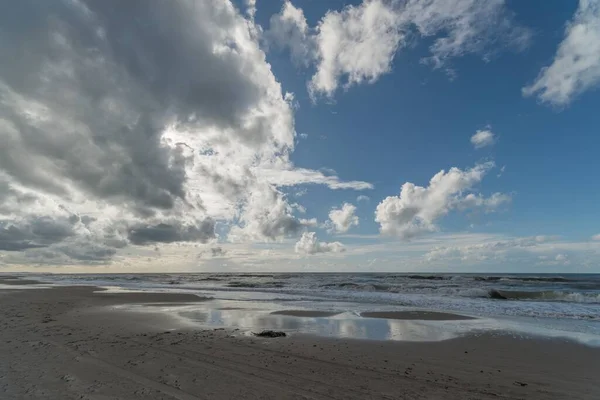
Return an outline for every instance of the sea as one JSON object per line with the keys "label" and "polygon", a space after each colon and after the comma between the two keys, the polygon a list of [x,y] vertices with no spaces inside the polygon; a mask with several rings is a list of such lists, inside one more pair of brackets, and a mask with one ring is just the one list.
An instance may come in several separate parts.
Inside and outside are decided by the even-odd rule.
{"label": "sea", "polygon": [[[196,305],[163,305],[152,309],[173,314],[198,324],[245,329],[273,328],[294,329],[311,333],[358,338],[407,340],[460,335],[465,332],[494,330],[572,339],[593,345],[600,345],[600,274],[464,274],[444,273],[440,274],[404,273],[163,273],[159,274],[41,274],[34,277],[54,285],[97,285],[111,291],[143,291],[193,293],[214,300]],[[418,322],[396,321],[401,326],[382,328],[373,326],[384,323],[360,318],[360,313],[368,311],[398,311],[421,310],[447,312],[475,317],[477,320],[436,322],[424,321]],[[301,325],[292,317],[271,316],[271,312],[282,310],[313,310],[339,313],[333,318],[306,318]],[[148,307],[141,306],[128,306],[139,311]],[[351,329],[344,325],[348,320],[353,321]]]}

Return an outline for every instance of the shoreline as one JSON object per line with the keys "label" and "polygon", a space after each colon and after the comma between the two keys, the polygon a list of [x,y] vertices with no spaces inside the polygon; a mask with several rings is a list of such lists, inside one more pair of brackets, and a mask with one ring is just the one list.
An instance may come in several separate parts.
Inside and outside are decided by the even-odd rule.
{"label": "shoreline", "polygon": [[[135,284],[123,286],[69,283],[43,282],[23,276],[0,274],[0,295],[11,290],[71,287],[92,287],[106,298],[128,295],[118,307],[123,311],[134,313],[178,315],[176,319],[183,325],[199,328],[221,328],[247,331],[282,329],[287,332],[348,339],[415,341],[436,341],[489,332],[506,332],[524,337],[547,339],[569,340],[588,346],[600,348],[600,325],[575,326],[568,320],[502,315],[489,315],[433,308],[346,301],[339,303],[323,303],[305,304],[293,302],[291,306],[275,298],[271,301],[261,296],[262,291],[248,292],[243,288],[221,292],[217,289],[205,288],[188,288],[169,285],[165,287],[139,287]],[[237,295],[223,297],[223,293],[241,293],[241,297]],[[583,319],[572,321],[578,325],[589,322]],[[169,301],[161,302],[161,296],[172,296]]]}
{"label": "shoreline", "polygon": [[155,303],[174,304],[202,302],[202,299],[171,294],[94,293],[95,287],[76,286],[34,290],[3,290],[0,324],[0,397],[10,399],[49,398],[99,398],[103,396],[124,398],[225,399],[267,398],[358,399],[370,398],[457,399],[525,398],[532,399],[596,399],[600,393],[599,372],[600,349],[562,340],[521,338],[503,334],[485,334],[435,342],[376,341],[330,338],[302,335],[274,339],[250,337],[231,329],[201,329],[183,325],[176,317],[155,313],[137,313],[121,310],[117,306],[132,303]]}

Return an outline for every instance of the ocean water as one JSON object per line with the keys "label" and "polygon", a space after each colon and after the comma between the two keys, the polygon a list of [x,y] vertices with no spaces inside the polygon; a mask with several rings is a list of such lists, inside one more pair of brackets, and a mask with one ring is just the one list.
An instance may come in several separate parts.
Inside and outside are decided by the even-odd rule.
{"label": "ocean water", "polygon": [[281,302],[313,302],[313,308],[320,309],[319,303],[348,302],[370,304],[379,309],[385,306],[391,306],[460,312],[480,316],[501,315],[577,319],[600,321],[600,274],[491,275],[469,274],[333,274],[323,273],[299,274],[277,273],[273,274],[199,273],[183,274],[75,274],[38,276],[45,281],[64,285],[71,284],[81,285],[85,284],[135,290],[143,290],[185,292],[209,292],[216,298],[236,300],[247,299]]}
{"label": "ocean water", "polygon": [[[600,274],[506,274],[397,274],[375,273],[353,274],[312,273],[188,273],[184,274],[99,274],[41,275],[36,277],[46,282],[61,285],[96,285],[119,291],[134,290],[193,293],[215,299],[211,305],[191,306],[163,306],[161,311],[174,313],[197,322],[214,326],[279,327],[297,324],[297,318],[263,318],[266,310],[301,309],[333,311],[341,313],[338,317],[325,319],[308,319],[303,321],[304,329],[318,333],[324,329],[345,331],[344,321],[353,320],[364,311],[427,310],[452,312],[481,318],[472,322],[420,323],[409,328],[421,332],[426,336],[436,331],[446,334],[454,329],[504,329],[534,333],[550,336],[574,338],[589,343],[600,343]],[[377,323],[364,318],[352,325],[360,331],[367,331]],[[235,309],[254,309],[255,320],[246,312]],[[410,323],[396,321],[397,326]],[[373,337],[365,332],[364,337]]]}

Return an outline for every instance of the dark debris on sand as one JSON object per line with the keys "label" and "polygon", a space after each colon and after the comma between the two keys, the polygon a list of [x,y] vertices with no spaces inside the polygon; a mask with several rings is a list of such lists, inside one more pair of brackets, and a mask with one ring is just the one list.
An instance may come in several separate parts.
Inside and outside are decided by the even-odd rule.
{"label": "dark debris on sand", "polygon": [[255,336],[262,337],[276,338],[277,337],[285,337],[287,336],[285,332],[280,331],[264,330],[262,332],[258,333],[253,333]]}

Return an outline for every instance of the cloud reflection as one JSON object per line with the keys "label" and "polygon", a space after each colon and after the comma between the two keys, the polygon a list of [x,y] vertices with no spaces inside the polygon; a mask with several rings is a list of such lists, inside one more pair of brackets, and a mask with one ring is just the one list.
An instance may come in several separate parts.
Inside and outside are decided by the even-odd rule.
{"label": "cloud reflection", "polygon": [[214,327],[237,328],[241,330],[254,332],[267,329],[330,337],[377,340],[432,341],[447,340],[461,335],[459,327],[473,329],[477,326],[470,321],[463,321],[459,324],[454,321],[435,321],[391,320],[375,318],[363,318],[352,313],[344,313],[331,317],[301,317],[271,314],[272,309],[201,309],[202,305],[169,307],[169,312],[174,312],[181,317],[204,327]]}

